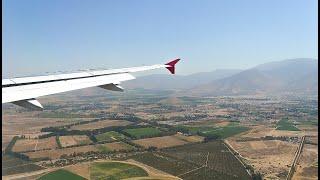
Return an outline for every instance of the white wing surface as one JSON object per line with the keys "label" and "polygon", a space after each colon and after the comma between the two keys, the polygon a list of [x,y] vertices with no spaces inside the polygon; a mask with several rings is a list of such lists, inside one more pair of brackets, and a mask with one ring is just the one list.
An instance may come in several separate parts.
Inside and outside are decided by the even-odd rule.
{"label": "white wing surface", "polygon": [[161,64],[146,66],[127,68],[106,70],[92,71],[77,73],[63,74],[43,76],[29,77],[6,79],[2,79],[2,103],[11,103],[30,109],[36,110],[40,110],[44,107],[35,99],[42,96],[75,90],[91,87],[100,87],[108,90],[117,91],[123,91],[122,87],[118,85],[124,81],[135,79],[135,77],[129,73],[156,69],[161,68],[167,68],[173,75],[175,72],[175,64],[181,59],[176,59],[164,65]]}

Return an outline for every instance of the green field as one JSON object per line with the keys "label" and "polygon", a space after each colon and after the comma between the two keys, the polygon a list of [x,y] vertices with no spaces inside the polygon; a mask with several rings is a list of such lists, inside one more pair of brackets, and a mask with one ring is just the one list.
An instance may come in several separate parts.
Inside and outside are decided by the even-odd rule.
{"label": "green field", "polygon": [[141,138],[152,137],[160,134],[162,132],[159,129],[150,127],[146,127],[148,128],[143,128],[127,129],[123,131],[128,134],[132,137],[140,139],[138,138]]}
{"label": "green field", "polygon": [[33,162],[23,160],[12,156],[7,155],[3,155],[5,156],[2,156],[2,176],[15,174],[19,173],[30,172],[39,170],[43,169],[42,167],[32,163]]}
{"label": "green field", "polygon": [[[101,144],[96,147],[100,150],[99,151],[106,153],[106,152],[119,151],[119,150],[112,149],[112,147],[110,148],[109,149],[108,145],[111,146],[113,146],[108,143],[104,144]],[[119,144],[124,148],[119,149],[122,150],[131,150],[135,149],[135,147],[131,145],[120,141],[121,142],[117,142],[117,144]]]}
{"label": "green field", "polygon": [[240,133],[246,131],[250,129],[248,127],[238,126],[225,126],[227,127],[223,127],[214,129],[207,131],[202,131],[200,134],[200,135],[208,137],[213,136],[215,136],[223,139]]}
{"label": "green field", "polygon": [[102,145],[98,145],[97,147],[99,151],[100,151],[104,153],[111,152],[111,150],[107,147]]}
{"label": "green field", "polygon": [[95,138],[98,140],[96,141],[102,142],[100,141],[110,142],[118,140],[122,140],[127,138],[126,136],[117,132],[113,131],[108,131],[110,132],[104,132],[106,133],[96,135]]}
{"label": "green field", "polygon": [[277,123],[277,127],[276,130],[280,130],[295,131],[299,131],[301,130],[294,126],[294,124],[290,121],[287,119],[289,118],[284,118],[282,119]]}
{"label": "green field", "polygon": [[318,126],[318,120],[311,120],[307,121],[299,121],[299,125],[312,126]]}
{"label": "green field", "polygon": [[61,169],[54,171],[49,173],[45,175],[40,177],[38,180],[82,180],[86,179],[80,176],[65,170]]}
{"label": "green field", "polygon": [[229,137],[242,132],[249,130],[249,127],[239,126],[238,123],[231,123],[227,126],[223,127],[217,127],[199,126],[177,126],[177,130],[180,130],[184,132],[188,132],[192,134],[196,134],[207,137],[225,138]]}
{"label": "green field", "polygon": [[143,177],[148,176],[147,172],[141,168],[136,166],[124,163],[116,162],[96,162],[95,164],[94,162],[90,168],[90,175],[91,179],[95,180],[96,179],[110,179],[114,180],[130,178],[137,177]]}

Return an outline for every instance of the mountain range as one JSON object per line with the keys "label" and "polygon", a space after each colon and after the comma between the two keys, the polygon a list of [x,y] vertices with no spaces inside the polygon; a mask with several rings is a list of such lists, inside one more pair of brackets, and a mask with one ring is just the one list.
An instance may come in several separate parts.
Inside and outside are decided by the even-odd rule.
{"label": "mountain range", "polygon": [[229,95],[252,95],[256,94],[293,93],[316,94],[318,93],[318,60],[306,58],[298,58],[296,59],[292,59],[267,63],[245,70],[233,69],[225,69],[199,73],[184,76],[174,75],[176,76],[160,74],[162,75],[152,75],[146,76],[130,81],[124,83],[123,86],[130,89],[135,89],[139,88],[155,90],[175,90],[177,94],[187,95],[206,96]]}

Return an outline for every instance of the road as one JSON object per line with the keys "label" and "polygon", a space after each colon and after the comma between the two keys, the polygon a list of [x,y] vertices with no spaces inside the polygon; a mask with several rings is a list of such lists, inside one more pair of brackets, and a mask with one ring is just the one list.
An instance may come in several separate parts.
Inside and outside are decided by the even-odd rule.
{"label": "road", "polygon": [[286,180],[291,180],[291,178],[292,178],[296,168],[295,169],[296,165],[297,164],[301,154],[305,140],[305,136],[303,136],[300,143],[295,155],[294,160],[287,176]]}

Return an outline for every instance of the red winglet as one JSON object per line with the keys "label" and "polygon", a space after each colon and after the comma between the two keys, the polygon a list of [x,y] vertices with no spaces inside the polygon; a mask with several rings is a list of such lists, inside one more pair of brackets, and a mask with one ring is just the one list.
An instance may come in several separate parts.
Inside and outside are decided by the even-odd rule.
{"label": "red winglet", "polygon": [[170,61],[170,62],[165,64],[165,65],[169,65],[171,67],[165,67],[173,74],[175,74],[175,64],[181,59],[176,59],[172,61]]}

